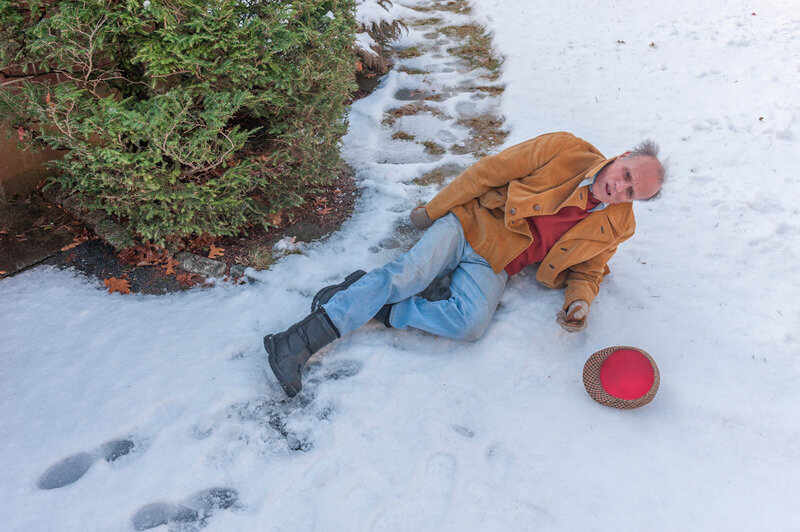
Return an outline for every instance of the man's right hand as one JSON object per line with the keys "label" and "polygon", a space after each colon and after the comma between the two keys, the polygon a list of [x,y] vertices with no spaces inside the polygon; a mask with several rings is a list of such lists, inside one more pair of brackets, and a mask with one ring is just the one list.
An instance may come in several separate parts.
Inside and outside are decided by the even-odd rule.
{"label": "man's right hand", "polygon": [[423,205],[411,211],[410,215],[410,219],[413,226],[417,229],[422,231],[428,228],[433,224],[433,220],[429,217]]}

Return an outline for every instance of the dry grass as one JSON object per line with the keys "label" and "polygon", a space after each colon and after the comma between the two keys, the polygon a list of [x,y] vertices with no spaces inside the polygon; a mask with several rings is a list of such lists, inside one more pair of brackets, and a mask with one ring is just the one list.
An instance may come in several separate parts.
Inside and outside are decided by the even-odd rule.
{"label": "dry grass", "polygon": [[446,11],[463,14],[471,13],[471,8],[469,4],[466,0],[446,0],[437,2],[429,6],[412,8],[419,12]]}
{"label": "dry grass", "polygon": [[393,125],[400,117],[413,115],[423,113],[430,113],[435,116],[444,116],[444,113],[437,109],[421,102],[416,102],[388,111],[388,116],[382,120],[382,124],[387,125]]}
{"label": "dry grass", "polygon": [[450,163],[439,167],[414,180],[413,183],[420,186],[443,185],[448,178],[454,177],[460,174],[466,167],[454,163]]}
{"label": "dry grass", "polygon": [[460,125],[470,128],[470,137],[463,145],[456,145],[451,148],[451,152],[457,154],[473,153],[475,155],[481,157],[487,155],[495,147],[500,145],[509,133],[501,128],[503,123],[502,119],[492,115],[480,115],[475,117],[461,118],[456,122]]}
{"label": "dry grass", "polygon": [[459,26],[449,26],[441,29],[440,31],[451,37],[456,37],[466,40],[463,44],[447,49],[450,53],[462,59],[474,68],[486,68],[490,73],[486,78],[492,80],[499,78],[501,62],[493,53],[490,36],[486,34],[483,27],[473,24]]}
{"label": "dry grass", "polygon": [[450,37],[465,38],[470,38],[483,33],[483,28],[475,24],[465,24],[467,25],[453,26],[447,26],[439,29],[440,32]]}
{"label": "dry grass", "polygon": [[413,141],[416,137],[403,131],[398,131],[391,136],[391,139],[396,140],[398,140]]}
{"label": "dry grass", "polygon": [[402,66],[398,68],[399,73],[400,72],[404,72],[410,75],[423,75],[430,74],[430,72],[425,70],[406,67],[407,66]]}
{"label": "dry grass", "polygon": [[360,25],[360,29],[366,32],[373,38],[380,48],[384,48],[392,41],[400,37],[408,29],[405,23],[398,20],[396,20],[390,23],[385,21],[364,25]]}
{"label": "dry grass", "polygon": [[432,141],[425,141],[421,143],[425,148],[426,152],[432,155],[440,155],[446,152],[445,148],[439,144]]}
{"label": "dry grass", "polygon": [[424,90],[416,89],[400,89],[395,94],[395,98],[405,101],[419,100],[438,101],[444,100],[446,96],[443,92],[437,94],[433,91],[429,92]]}
{"label": "dry grass", "polygon": [[442,18],[438,17],[431,17],[429,18],[416,20],[411,23],[410,22],[410,26],[415,27],[421,27],[426,26],[437,25],[442,22]]}
{"label": "dry grass", "polygon": [[257,270],[268,270],[276,260],[272,253],[270,245],[258,245],[246,250],[245,253],[237,257],[237,262]]}
{"label": "dry grass", "polygon": [[445,99],[445,95],[443,94],[423,93],[420,97],[420,99],[424,100],[437,102],[441,101]]}
{"label": "dry grass", "polygon": [[489,86],[484,85],[480,86],[476,86],[469,89],[471,91],[476,91],[485,92],[493,96],[498,96],[504,92],[505,88],[504,86]]}
{"label": "dry grass", "polygon": [[418,57],[422,56],[425,53],[419,47],[415,46],[407,48],[398,51],[397,55],[401,59],[406,59]]}

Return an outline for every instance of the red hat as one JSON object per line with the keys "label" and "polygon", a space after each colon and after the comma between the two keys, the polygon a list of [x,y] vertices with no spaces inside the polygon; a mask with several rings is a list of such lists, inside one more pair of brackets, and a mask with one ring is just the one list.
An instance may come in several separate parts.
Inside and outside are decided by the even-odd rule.
{"label": "red hat", "polygon": [[660,379],[658,367],[650,355],[641,349],[625,346],[614,346],[596,352],[586,362],[583,372],[584,385],[590,396],[600,404],[621,409],[631,409],[640,407],[650,402],[658,390]]}

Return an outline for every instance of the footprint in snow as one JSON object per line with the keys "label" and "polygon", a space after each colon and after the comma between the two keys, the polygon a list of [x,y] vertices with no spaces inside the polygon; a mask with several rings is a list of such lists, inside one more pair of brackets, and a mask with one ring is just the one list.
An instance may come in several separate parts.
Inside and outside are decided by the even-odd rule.
{"label": "footprint in snow", "polygon": [[235,505],[239,497],[235,490],[228,488],[210,488],[197,493],[182,503],[155,502],[147,505],[138,510],[132,517],[132,522],[134,529],[139,531],[146,530],[160,526],[173,524],[184,526],[190,523],[197,523],[202,526],[205,522],[215,511],[227,509]]}
{"label": "footprint in snow", "polygon": [[84,476],[94,463],[102,459],[109,463],[114,462],[124,456],[137,454],[143,451],[148,445],[154,434],[165,424],[177,418],[181,412],[181,408],[177,405],[168,403],[158,407],[152,412],[147,414],[147,419],[130,431],[126,431],[127,435],[123,438],[114,439],[104,443],[90,451],[77,453],[62,459],[46,470],[37,481],[37,486],[42,489],[47,490],[59,488],[72,484]]}
{"label": "footprint in snow", "polygon": [[[294,398],[288,399],[284,397],[277,399],[267,397],[230,405],[225,414],[227,418],[254,423],[266,431],[261,434],[261,439],[265,441],[273,440],[277,432],[278,439],[284,439],[289,450],[306,452],[313,449],[312,432],[306,424],[302,430],[297,430],[297,420],[304,418],[320,420],[327,419],[336,412],[336,407],[328,401],[317,400],[317,392],[320,385],[350,378],[360,373],[363,368],[363,362],[356,360],[339,360],[326,364],[315,362],[307,366],[303,390]],[[210,430],[206,429],[206,434],[210,434]],[[206,427],[197,427],[201,430]]]}
{"label": "footprint in snow", "polygon": [[372,530],[397,530],[397,523],[403,523],[407,530],[435,530],[446,518],[450,510],[458,467],[455,457],[448,453],[439,452],[429,458],[423,474],[411,480],[402,496],[392,501],[384,511],[378,515]]}
{"label": "footprint in snow", "polygon": [[73,483],[83,476],[97,460],[103,459],[110,463],[134,451],[136,446],[131,439],[116,439],[105,443],[92,451],[78,453],[64,458],[46,470],[39,478],[37,482],[38,487],[45,490],[59,488]]}
{"label": "footprint in snow", "polygon": [[[360,373],[363,368],[363,362],[356,360],[342,360],[324,364],[318,361],[309,363],[303,370],[303,382],[304,386],[300,393],[294,398],[285,398],[284,393],[278,394],[282,397],[281,402],[297,404],[303,407],[308,405],[315,399],[316,389],[321,383],[351,378]],[[276,390],[278,387],[277,382],[269,367],[265,366],[263,370],[268,382],[274,383]]]}
{"label": "footprint in snow", "polygon": [[357,360],[339,360],[325,365],[318,363],[309,364],[307,372],[308,372],[306,379],[308,385],[313,386],[325,381],[335,381],[350,378],[360,373],[363,367],[363,363]]}

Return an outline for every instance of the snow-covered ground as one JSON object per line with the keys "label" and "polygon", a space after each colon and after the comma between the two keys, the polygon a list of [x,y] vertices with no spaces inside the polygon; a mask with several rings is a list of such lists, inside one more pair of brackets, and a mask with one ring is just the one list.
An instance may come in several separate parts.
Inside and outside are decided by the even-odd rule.
{"label": "snow-covered ground", "polygon": [[[472,0],[472,17],[487,24],[506,60],[500,81],[507,86],[499,108],[510,131],[507,146],[547,131],[568,130],[592,142],[609,157],[651,136],[673,163],[663,199],[637,205],[637,233],[613,259],[584,333],[568,335],[553,320],[563,294],[538,286],[531,271],[512,278],[493,323],[479,342],[462,343],[370,324],[316,356],[300,397],[286,401],[268,369],[260,338],[305,316],[315,290],[357,268],[374,268],[399,253],[408,232],[403,220],[410,208],[436,192],[411,181],[452,156],[432,157],[418,144],[390,139],[391,129],[379,124],[398,90],[420,88],[421,76],[392,72],[373,95],[354,105],[344,154],[355,167],[364,191],[355,214],[337,235],[284,258],[255,282],[160,297],[113,294],[71,272],[40,268],[0,281],[0,529],[18,531],[123,531],[152,524],[184,506],[203,513],[203,494],[237,502],[204,520],[163,526],[159,530],[205,527],[206,531],[317,530],[798,530],[800,518],[793,505],[800,487],[800,273],[800,58],[800,5],[792,0],[632,2],[596,1]],[[631,412],[595,404],[584,391],[580,373],[589,354],[609,345],[635,345],[647,350],[659,364],[662,385],[652,404]],[[433,67],[427,84],[463,85],[471,75],[435,51],[413,60]],[[459,143],[464,132],[445,120],[445,130],[429,119],[405,124],[419,136]],[[73,473],[89,465],[81,479],[59,488],[43,490],[36,483],[58,482],[59,472]],[[393,9],[403,16],[420,17],[409,9],[425,0],[400,0]],[[103,459],[129,444],[102,445],[113,440],[131,441],[134,449],[114,461]],[[401,46],[423,42],[424,29],[413,28]],[[491,100],[466,100],[441,106],[495,106]]]}

